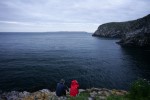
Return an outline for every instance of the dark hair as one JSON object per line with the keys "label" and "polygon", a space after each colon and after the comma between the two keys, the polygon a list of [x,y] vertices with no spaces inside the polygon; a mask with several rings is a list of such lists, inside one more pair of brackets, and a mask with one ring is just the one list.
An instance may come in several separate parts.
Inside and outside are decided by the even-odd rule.
{"label": "dark hair", "polygon": [[65,83],[65,81],[66,80],[62,79],[61,78],[60,83]]}

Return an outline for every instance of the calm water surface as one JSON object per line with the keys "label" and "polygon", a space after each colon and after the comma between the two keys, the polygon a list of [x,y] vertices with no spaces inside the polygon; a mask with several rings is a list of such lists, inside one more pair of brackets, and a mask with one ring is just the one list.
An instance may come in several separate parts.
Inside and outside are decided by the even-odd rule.
{"label": "calm water surface", "polygon": [[66,79],[66,83],[69,87],[72,79],[78,79],[80,86],[80,88],[103,87],[113,89],[111,88],[124,89],[128,89],[131,82],[139,78],[143,78],[150,79],[150,50],[146,49],[143,50],[139,49],[126,48],[122,48],[114,42],[118,41],[118,40],[93,37],[87,33],[83,33],[67,32],[69,33],[62,32],[54,33],[0,33],[0,90],[5,91],[17,90],[21,91],[25,90],[30,91],[35,91],[40,89],[47,88],[51,90],[54,90],[57,82],[62,78]]}

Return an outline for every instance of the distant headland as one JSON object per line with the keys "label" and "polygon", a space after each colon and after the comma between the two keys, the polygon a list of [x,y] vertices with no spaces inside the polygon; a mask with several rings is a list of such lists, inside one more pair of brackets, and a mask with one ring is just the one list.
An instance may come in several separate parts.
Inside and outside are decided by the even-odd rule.
{"label": "distant headland", "polygon": [[140,19],[124,22],[113,22],[107,23],[100,25],[96,31],[94,32],[93,36],[103,37],[110,38],[120,38],[122,39],[118,42],[117,43],[123,46],[140,47],[150,47],[150,14],[142,18],[138,18]]}

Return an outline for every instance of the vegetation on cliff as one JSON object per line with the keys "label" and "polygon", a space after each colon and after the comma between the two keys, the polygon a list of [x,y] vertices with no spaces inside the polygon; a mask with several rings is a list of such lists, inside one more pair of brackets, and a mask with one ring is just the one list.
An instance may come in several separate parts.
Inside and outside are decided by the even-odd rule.
{"label": "vegetation on cliff", "polygon": [[121,39],[118,43],[123,46],[132,46],[145,47],[150,46],[150,14],[142,18],[136,20],[124,22],[113,22],[100,25],[93,35],[94,36],[104,37],[111,38],[121,38]]}

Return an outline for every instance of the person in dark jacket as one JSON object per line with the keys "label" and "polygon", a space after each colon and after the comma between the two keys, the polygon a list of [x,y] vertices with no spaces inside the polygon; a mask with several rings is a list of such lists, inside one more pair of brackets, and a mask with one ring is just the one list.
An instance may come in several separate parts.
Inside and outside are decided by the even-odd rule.
{"label": "person in dark jacket", "polygon": [[62,96],[66,96],[66,91],[69,91],[67,87],[64,85],[65,81],[64,79],[61,79],[59,83],[57,83],[56,91],[56,95],[59,97]]}

